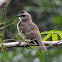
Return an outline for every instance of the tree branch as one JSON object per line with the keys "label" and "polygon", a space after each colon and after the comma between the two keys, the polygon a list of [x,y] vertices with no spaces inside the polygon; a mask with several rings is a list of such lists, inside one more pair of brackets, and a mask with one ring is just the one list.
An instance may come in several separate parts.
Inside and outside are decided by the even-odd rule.
{"label": "tree branch", "polygon": [[[32,43],[24,42],[20,42],[16,41],[18,42],[11,42],[2,44],[7,46],[6,47],[6,48],[15,47],[26,47],[33,46],[33,44]],[[58,40],[60,41],[43,41],[43,43],[47,46],[57,46],[62,45],[62,40]],[[35,42],[35,46],[39,46],[36,44]],[[1,45],[0,43],[0,49],[1,47],[2,43]]]}

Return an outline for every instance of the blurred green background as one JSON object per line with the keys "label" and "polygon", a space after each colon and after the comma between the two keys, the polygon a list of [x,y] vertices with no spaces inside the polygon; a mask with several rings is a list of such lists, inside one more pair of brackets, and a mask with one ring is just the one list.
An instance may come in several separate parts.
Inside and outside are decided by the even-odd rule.
{"label": "blurred green background", "polygon": [[[18,17],[15,16],[23,10],[25,10],[29,12],[32,16],[33,22],[35,22],[39,28],[40,30],[40,32],[52,30],[58,30],[62,31],[62,0],[12,0],[9,6],[8,7],[7,11],[6,24],[10,24],[14,22],[16,22],[14,24],[5,28],[5,39],[9,39],[12,38],[16,33],[17,35],[17,24],[19,20]],[[5,49],[2,53],[0,50],[0,62],[40,62],[39,58],[36,56],[35,51],[39,49],[38,48],[34,49],[19,48],[7,48],[9,49]],[[45,53],[44,57],[45,55],[45,62],[62,62],[62,46],[56,46],[52,47],[47,47],[48,49],[48,51],[57,51],[53,53],[49,53],[47,56]],[[43,39],[43,36],[42,37]]]}

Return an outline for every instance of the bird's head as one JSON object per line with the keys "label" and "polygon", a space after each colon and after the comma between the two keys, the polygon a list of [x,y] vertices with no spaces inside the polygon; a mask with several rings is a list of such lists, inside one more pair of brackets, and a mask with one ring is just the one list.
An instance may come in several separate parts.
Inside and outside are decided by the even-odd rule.
{"label": "bird's head", "polygon": [[26,21],[27,20],[31,20],[31,16],[28,12],[23,10],[21,14],[17,14],[17,16],[18,16],[20,20]]}

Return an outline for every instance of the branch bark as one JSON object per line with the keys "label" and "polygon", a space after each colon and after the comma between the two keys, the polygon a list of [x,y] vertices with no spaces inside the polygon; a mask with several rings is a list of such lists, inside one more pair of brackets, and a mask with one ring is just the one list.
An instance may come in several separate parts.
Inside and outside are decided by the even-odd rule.
{"label": "branch bark", "polygon": [[0,0],[0,18],[1,16],[4,12],[8,6],[11,1],[12,0]]}
{"label": "branch bark", "polygon": [[[24,42],[20,42],[16,41],[18,42],[11,42],[2,44],[5,46],[6,44],[6,48],[15,47],[26,47],[33,46],[33,44],[32,43]],[[62,40],[58,40],[60,41],[44,41],[42,42],[46,45],[44,46],[57,46],[62,45]],[[2,43],[1,45],[0,43],[0,49],[1,47]],[[38,46],[36,43],[35,46]]]}

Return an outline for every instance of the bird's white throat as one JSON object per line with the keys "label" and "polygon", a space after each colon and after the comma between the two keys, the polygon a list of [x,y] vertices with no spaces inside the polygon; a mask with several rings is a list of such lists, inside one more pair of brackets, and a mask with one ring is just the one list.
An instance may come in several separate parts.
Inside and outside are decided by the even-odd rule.
{"label": "bird's white throat", "polygon": [[22,20],[20,16],[19,18],[20,22]]}
{"label": "bird's white throat", "polygon": [[21,21],[22,20],[20,16],[19,19],[20,20],[17,24],[17,27],[18,33],[21,37],[22,36],[23,39],[25,39],[24,35],[21,33],[20,34],[19,28],[19,24]]}

